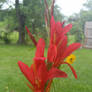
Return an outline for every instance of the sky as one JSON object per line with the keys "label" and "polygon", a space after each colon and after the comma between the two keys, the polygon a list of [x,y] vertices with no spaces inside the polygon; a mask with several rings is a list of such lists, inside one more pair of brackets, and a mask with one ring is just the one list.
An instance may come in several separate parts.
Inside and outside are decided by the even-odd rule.
{"label": "sky", "polygon": [[[60,7],[60,12],[64,14],[65,16],[69,16],[73,14],[74,13],[78,13],[83,6],[83,2],[84,3],[88,0],[56,0],[56,4]],[[8,0],[11,1],[7,3],[9,4],[14,4],[14,1],[16,0]],[[4,8],[8,7],[8,5],[5,5]],[[19,0],[21,1],[23,0]]]}
{"label": "sky", "polygon": [[61,11],[64,15],[69,16],[73,14],[74,13],[78,13],[83,6],[83,4],[88,0],[56,0],[56,4],[61,8]]}

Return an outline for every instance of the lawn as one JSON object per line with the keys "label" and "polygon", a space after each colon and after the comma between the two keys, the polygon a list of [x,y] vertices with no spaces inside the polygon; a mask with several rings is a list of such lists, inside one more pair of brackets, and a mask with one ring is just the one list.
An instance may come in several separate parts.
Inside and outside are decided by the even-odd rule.
{"label": "lawn", "polygon": [[[0,92],[31,92],[29,88],[27,87],[26,82],[28,82],[22,74],[19,69],[17,64],[18,60],[21,60],[30,66],[31,63],[32,65],[32,58],[34,57],[35,49],[35,48],[28,46],[17,46],[11,45],[13,46],[7,45],[0,45]],[[77,80],[75,79],[74,78],[70,70],[67,66],[68,65],[64,65],[60,68],[63,70],[67,72],[69,77],[66,79],[55,79],[53,84],[51,85],[55,87],[55,89],[52,89],[52,92],[92,92],[92,49],[81,49],[77,51],[73,54],[75,54],[77,59],[75,63],[73,65],[75,69],[76,70],[78,75],[78,79]]]}

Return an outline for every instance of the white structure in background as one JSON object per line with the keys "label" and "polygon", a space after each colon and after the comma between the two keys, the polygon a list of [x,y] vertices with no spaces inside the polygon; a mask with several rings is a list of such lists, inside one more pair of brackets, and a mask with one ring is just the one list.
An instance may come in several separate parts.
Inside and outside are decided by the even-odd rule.
{"label": "white structure in background", "polygon": [[88,48],[92,48],[92,21],[90,22],[86,22],[85,25],[85,31],[84,29],[85,33],[85,38],[84,47]]}

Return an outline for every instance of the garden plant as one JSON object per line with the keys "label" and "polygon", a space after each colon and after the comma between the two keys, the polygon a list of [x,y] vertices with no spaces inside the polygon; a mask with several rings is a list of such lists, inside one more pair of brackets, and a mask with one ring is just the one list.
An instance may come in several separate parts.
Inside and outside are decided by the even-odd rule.
{"label": "garden plant", "polygon": [[[37,42],[30,32],[26,26],[26,29],[27,31],[35,46],[36,46],[36,51],[33,60],[33,64],[29,66],[25,64],[21,61],[18,61],[18,64],[21,71],[30,83],[27,83],[28,87],[34,92],[50,92],[51,84],[53,83],[53,79],[56,78],[66,78],[68,77],[67,73],[61,70],[60,71],[60,66],[64,65],[62,64],[67,64],[70,68],[75,78],[77,79],[77,75],[75,70],[74,69],[71,64],[73,63],[76,57],[72,53],[79,48],[80,48],[81,44],[79,43],[73,43],[69,45],[68,44],[67,32],[69,32],[71,30],[72,26],[72,24],[67,24],[69,25],[64,26],[64,22],[57,21],[57,22],[55,21],[53,13],[54,3],[55,1],[53,0],[53,3],[51,9],[51,13],[50,18],[48,12],[45,13],[45,19],[46,27],[48,31],[49,46],[48,48],[47,55],[45,58],[44,53],[45,47],[45,43],[44,39],[40,38]],[[47,5],[47,4],[46,0],[45,1],[46,7]],[[45,8],[47,9],[46,11],[49,9]]]}

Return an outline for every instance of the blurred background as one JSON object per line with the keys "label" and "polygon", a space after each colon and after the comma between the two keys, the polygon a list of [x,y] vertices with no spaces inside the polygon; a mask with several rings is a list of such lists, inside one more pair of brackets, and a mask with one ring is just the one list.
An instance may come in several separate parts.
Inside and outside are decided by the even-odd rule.
{"label": "blurred background", "polygon": [[[30,31],[36,39],[37,40],[41,37],[45,39],[46,44],[48,44],[48,40],[45,22],[45,18],[44,14],[45,10],[44,0],[0,0],[0,92],[31,92],[31,90],[27,87],[26,83],[28,82],[19,69],[17,63],[19,60],[22,61],[30,66],[33,62],[33,60],[35,53],[35,47],[33,43],[30,39],[25,29],[25,25],[26,26],[28,27]],[[72,23],[73,25],[71,31],[67,34],[69,42],[68,44],[70,44],[74,42],[79,42],[83,44],[84,45],[87,41],[88,40],[88,45],[92,47],[92,0],[56,0],[54,10],[54,16],[56,21],[65,21],[65,25]],[[74,52],[76,59],[75,63],[72,65],[75,69],[78,76],[78,79],[76,80],[73,75],[71,71],[67,66],[68,65],[61,66],[61,69],[67,73],[69,78],[65,79],[55,79],[52,85],[52,89],[51,92],[92,92],[92,49],[87,49],[85,48],[80,48],[80,49]],[[90,35],[89,38],[86,37],[87,33],[84,31],[89,30],[90,30],[91,33],[88,33]],[[47,0],[49,8],[51,7],[52,0]],[[47,47],[45,50],[45,57],[47,53]],[[86,21],[88,26],[86,28],[85,25]],[[90,25],[88,24],[91,23]]]}
{"label": "blurred background", "polygon": [[[45,12],[44,0],[0,0],[0,44],[4,43],[7,44],[31,44],[32,46],[32,43],[29,38],[26,31],[25,30],[25,24],[28,27],[31,32],[35,37],[37,39],[41,37],[47,40],[47,35],[44,18],[44,10]],[[66,24],[71,23],[73,24],[73,26],[72,30],[67,34],[71,36],[69,39],[73,39],[74,42],[83,42],[84,40],[84,25],[86,21],[92,21],[92,0],[76,0],[78,1],[70,0],[56,0],[54,11],[55,20],[66,21]],[[51,6],[52,0],[46,0],[48,1],[49,9]]]}

